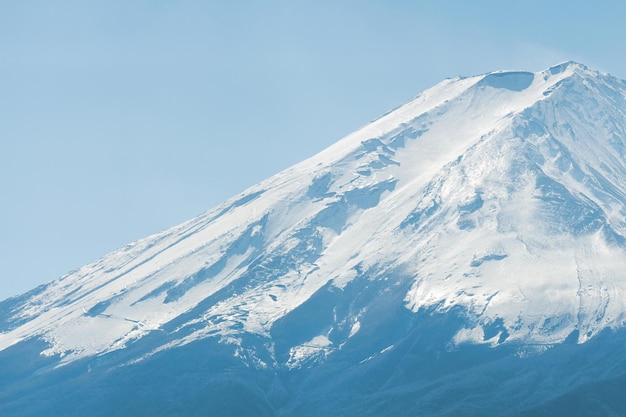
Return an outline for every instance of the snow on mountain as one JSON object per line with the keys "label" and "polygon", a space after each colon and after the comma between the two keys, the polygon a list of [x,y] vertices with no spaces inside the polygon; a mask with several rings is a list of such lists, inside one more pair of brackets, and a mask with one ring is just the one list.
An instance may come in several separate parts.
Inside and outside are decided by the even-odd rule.
{"label": "snow on mountain", "polygon": [[[476,344],[530,346],[548,346],[568,340],[584,343],[604,329],[621,327],[626,319],[626,158],[626,82],[570,62],[539,72],[497,72],[479,76],[446,80],[311,158],[272,177],[190,221],[124,247],[53,282],[0,304],[0,351],[27,340],[40,339],[46,343],[41,353],[65,363],[122,349],[150,335],[161,341],[131,360],[139,361],[164,350],[212,337],[235,347],[237,356],[256,368],[297,368],[325,360],[361,334],[373,331],[367,324],[388,303],[396,303],[406,312],[461,310],[466,320],[450,340],[451,345]],[[367,354],[382,355],[394,350],[394,339]]]}

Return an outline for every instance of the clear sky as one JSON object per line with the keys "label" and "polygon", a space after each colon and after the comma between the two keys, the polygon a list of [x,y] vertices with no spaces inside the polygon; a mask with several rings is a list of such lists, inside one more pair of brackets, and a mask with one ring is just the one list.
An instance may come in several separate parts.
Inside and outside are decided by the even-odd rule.
{"label": "clear sky", "polygon": [[540,70],[569,59],[626,79],[626,57],[624,53],[626,2],[502,1],[268,1],[56,0],[0,0],[0,300],[54,279],[125,244],[191,218],[253,184],[317,152],[444,78],[507,69]]}

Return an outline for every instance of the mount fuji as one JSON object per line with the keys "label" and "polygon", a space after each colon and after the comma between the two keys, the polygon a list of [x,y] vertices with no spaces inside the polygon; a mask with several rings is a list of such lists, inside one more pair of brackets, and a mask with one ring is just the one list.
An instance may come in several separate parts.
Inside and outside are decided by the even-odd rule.
{"label": "mount fuji", "polygon": [[506,71],[445,80],[309,159],[271,177],[192,220],[126,246],[52,282],[0,303],[0,416],[220,415],[225,416],[451,416],[626,415],[626,350],[626,82],[569,61],[540,72]]}

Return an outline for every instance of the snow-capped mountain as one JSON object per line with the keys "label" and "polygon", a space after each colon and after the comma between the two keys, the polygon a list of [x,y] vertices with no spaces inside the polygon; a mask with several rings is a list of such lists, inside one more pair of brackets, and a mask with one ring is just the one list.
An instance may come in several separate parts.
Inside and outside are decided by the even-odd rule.
{"label": "snow-capped mountain", "polygon": [[[536,73],[513,71],[445,80],[315,156],[276,175],[190,221],[127,246],[35,290],[0,303],[0,365],[11,363],[8,415],[25,415],[22,389],[43,374],[56,382],[67,369],[96,371],[99,388],[113,371],[121,381],[155,377],[154,363],[176,364],[169,359],[182,355],[190,361],[223,361],[215,375],[254,375],[254,391],[264,405],[256,415],[391,415],[375,408],[407,389],[416,404],[439,404],[416,382],[437,373],[439,389],[455,390],[448,367],[455,368],[454,377],[471,385],[478,379],[459,355],[494,368],[491,358],[507,358],[506,369],[522,369],[511,361],[542,363],[562,345],[593,352],[608,330],[620,333],[626,318],[626,82],[570,62]],[[533,400],[512,410],[519,413],[573,391],[585,381],[562,377],[554,394],[533,394]],[[354,405],[336,392],[358,393],[364,371],[382,377],[368,396],[368,406]],[[301,388],[323,381],[326,375],[335,378],[339,392],[311,390],[330,400],[316,403]],[[430,409],[425,415],[461,415],[451,403]],[[425,358],[442,356],[460,363],[437,368]],[[466,415],[505,415],[483,407]],[[16,357],[29,364],[16,366],[11,360]],[[224,405],[221,414],[237,414]],[[62,386],[75,386],[64,378]]]}

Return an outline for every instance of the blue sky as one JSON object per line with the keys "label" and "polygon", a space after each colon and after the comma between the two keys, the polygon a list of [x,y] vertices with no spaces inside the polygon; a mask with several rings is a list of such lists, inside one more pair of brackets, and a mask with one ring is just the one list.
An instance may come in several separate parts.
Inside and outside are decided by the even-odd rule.
{"label": "blue sky", "polygon": [[3,268],[0,277],[0,299],[15,295],[58,277],[132,241],[191,218],[253,184],[313,154],[446,77],[477,74],[500,69],[540,70],[569,59],[626,79],[625,28],[626,5],[621,2],[383,1],[230,1],[16,1],[0,0],[0,228],[0,250]]}

